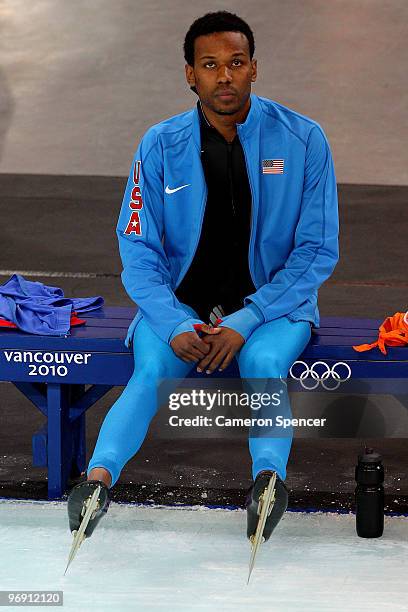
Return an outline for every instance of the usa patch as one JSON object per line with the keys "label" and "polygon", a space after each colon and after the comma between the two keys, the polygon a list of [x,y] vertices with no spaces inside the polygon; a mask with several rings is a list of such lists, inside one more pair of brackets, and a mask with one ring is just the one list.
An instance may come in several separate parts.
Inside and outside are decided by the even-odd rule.
{"label": "usa patch", "polygon": [[131,194],[131,198],[129,203],[129,207],[132,211],[126,228],[124,232],[125,235],[129,235],[133,233],[137,235],[142,235],[142,230],[139,212],[143,207],[143,200],[141,194],[139,183],[140,175],[141,161],[136,159],[133,170],[133,188]]}

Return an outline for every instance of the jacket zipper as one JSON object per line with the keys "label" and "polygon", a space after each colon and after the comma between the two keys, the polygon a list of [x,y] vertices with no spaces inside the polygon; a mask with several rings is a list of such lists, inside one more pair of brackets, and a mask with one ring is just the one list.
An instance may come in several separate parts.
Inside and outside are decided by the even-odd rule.
{"label": "jacket zipper", "polygon": [[[204,194],[201,204],[201,211],[200,226],[195,246],[193,250],[193,254],[187,266],[186,267],[186,271],[181,278],[174,290],[175,292],[181,284],[194,258],[200,238],[202,229],[204,213],[206,206],[208,191],[205,184]],[[205,183],[205,179],[204,182]]]}
{"label": "jacket zipper", "polygon": [[236,211],[234,203],[233,181],[232,172],[232,161],[231,157],[232,149],[232,143],[227,143],[228,156],[227,157],[228,172],[230,188],[231,197],[231,201],[235,222],[236,220]]}
{"label": "jacket zipper", "polygon": [[247,155],[245,149],[241,140],[238,135],[244,154],[245,161],[248,179],[250,188],[251,196],[251,204],[250,227],[250,236],[248,256],[248,263],[250,274],[256,290],[257,286],[255,282],[251,267],[251,260],[250,256],[253,239],[252,230],[253,226],[254,204],[254,200],[252,184],[248,164]]}

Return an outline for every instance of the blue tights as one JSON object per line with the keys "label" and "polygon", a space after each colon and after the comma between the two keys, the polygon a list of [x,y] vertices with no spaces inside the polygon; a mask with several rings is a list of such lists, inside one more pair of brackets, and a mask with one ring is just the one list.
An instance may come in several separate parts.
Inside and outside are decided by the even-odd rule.
{"label": "blue tights", "polygon": [[[87,474],[96,467],[102,467],[109,471],[112,479],[111,486],[116,483],[125,464],[137,453],[146,435],[149,425],[157,410],[157,396],[156,391],[159,378],[185,378],[192,369],[196,367],[195,362],[187,363],[175,355],[173,349],[156,335],[142,317],[136,327],[133,338],[134,371],[122,393],[105,416],[92,457],[87,469]],[[311,324],[306,321],[292,322],[285,316],[260,325],[251,335],[234,357],[237,361],[241,378],[287,378],[290,367],[308,344],[311,334]],[[283,481],[286,477],[286,468],[293,437],[280,437],[249,437],[249,448],[252,460],[252,473],[253,479],[263,469],[274,469]],[[197,313],[187,305],[181,305],[197,319]]]}

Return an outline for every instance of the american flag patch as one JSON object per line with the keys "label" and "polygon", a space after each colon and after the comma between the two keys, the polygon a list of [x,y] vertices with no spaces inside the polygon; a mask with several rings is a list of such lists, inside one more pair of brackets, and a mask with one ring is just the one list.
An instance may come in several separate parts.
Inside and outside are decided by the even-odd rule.
{"label": "american flag patch", "polygon": [[283,174],[284,166],[284,159],[269,159],[267,160],[262,160],[262,174]]}

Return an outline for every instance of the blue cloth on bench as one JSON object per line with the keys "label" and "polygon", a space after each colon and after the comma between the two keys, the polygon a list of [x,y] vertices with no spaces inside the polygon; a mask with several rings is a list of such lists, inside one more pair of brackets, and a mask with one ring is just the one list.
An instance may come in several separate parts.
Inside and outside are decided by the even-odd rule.
{"label": "blue cloth on bench", "polygon": [[56,336],[65,336],[70,334],[70,323],[72,310],[79,314],[100,308],[104,304],[104,300],[101,296],[82,298],[66,298],[62,289],[58,287],[47,286],[40,282],[29,281],[19,274],[13,274],[7,282],[0,286],[0,317],[16,324],[19,329],[34,334]]}

